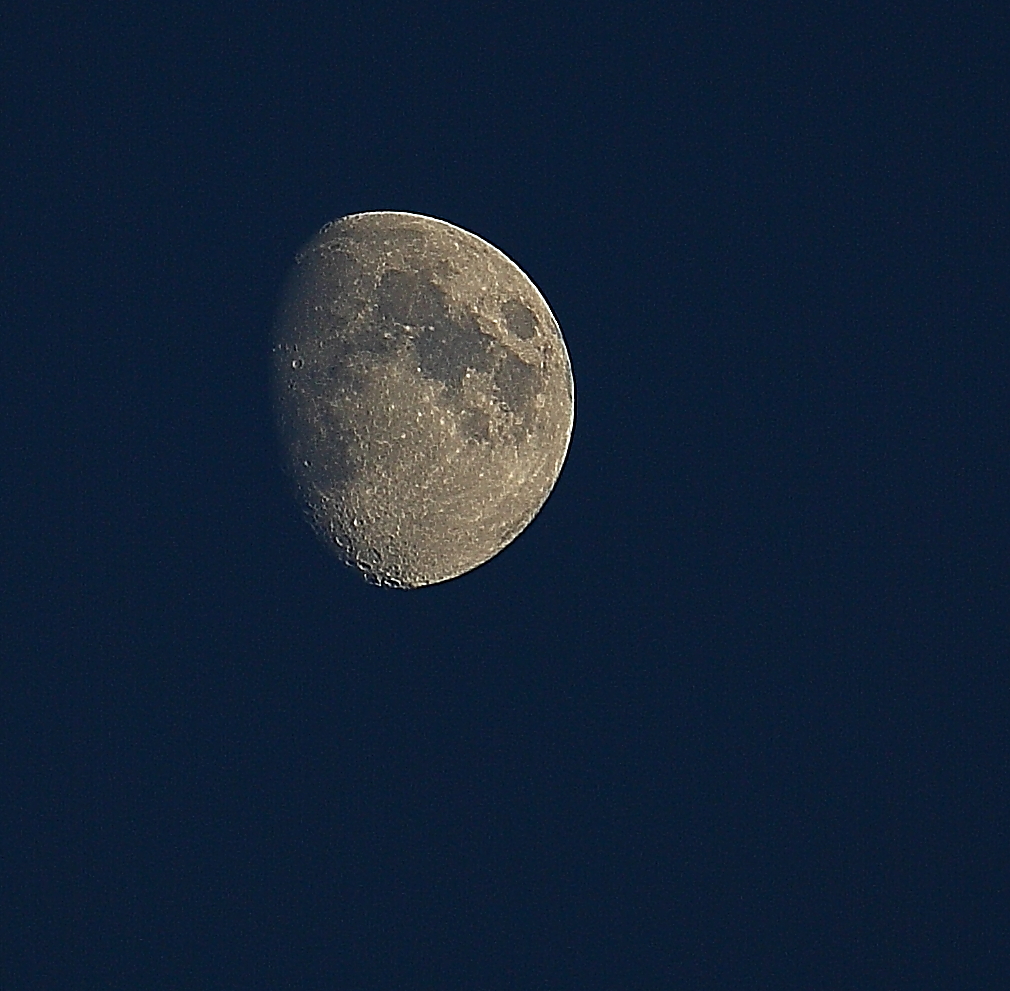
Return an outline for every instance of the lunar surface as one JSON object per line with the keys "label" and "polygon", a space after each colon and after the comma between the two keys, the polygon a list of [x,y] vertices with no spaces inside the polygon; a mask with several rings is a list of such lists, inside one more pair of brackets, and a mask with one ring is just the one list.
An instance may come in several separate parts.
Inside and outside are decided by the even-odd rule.
{"label": "lunar surface", "polygon": [[542,295],[515,263],[481,238],[440,220],[408,213],[376,212],[352,215],[325,226],[299,253],[285,288],[277,320],[274,356],[277,409],[283,446],[311,524],[340,556],[374,584],[410,588],[446,581],[481,565],[509,544],[536,516],[557,480],[568,449],[574,418],[574,384],[567,351],[558,325]]}

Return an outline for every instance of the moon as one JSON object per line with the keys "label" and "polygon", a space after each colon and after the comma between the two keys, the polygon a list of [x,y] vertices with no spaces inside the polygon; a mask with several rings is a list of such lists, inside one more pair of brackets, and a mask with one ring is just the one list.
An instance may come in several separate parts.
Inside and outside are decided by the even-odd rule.
{"label": "moon", "polygon": [[340,558],[376,585],[413,589],[455,578],[485,563],[518,536],[536,516],[556,483],[566,456],[574,423],[574,382],[568,353],[558,324],[540,291],[512,260],[481,238],[442,220],[416,214],[384,211],[351,215],[326,225],[297,255],[283,292],[275,326],[274,387],[281,445],[309,522]]}

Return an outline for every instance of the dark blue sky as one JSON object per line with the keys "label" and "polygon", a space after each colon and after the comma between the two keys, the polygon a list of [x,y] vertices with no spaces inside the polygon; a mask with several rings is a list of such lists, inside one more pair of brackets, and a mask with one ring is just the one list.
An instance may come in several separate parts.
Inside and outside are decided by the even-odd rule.
{"label": "dark blue sky", "polygon": [[[0,984],[5,989],[783,989],[984,989],[1007,970],[1007,594],[1006,15],[968,5],[721,3],[567,5],[205,4],[32,4],[3,16],[0,302],[3,326],[0,761]],[[543,292],[564,330],[576,379],[576,432],[559,485],[532,526],[491,563],[451,583],[405,594],[368,587],[334,561],[302,521],[282,476],[269,407],[270,326],[279,286],[297,247],[328,219],[376,208],[428,213],[473,231],[514,257]]]}

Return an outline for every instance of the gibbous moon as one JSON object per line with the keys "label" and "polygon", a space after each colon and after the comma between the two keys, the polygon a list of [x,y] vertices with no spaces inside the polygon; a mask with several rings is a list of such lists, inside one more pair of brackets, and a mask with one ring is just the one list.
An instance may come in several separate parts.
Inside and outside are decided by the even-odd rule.
{"label": "gibbous moon", "polygon": [[411,588],[446,581],[481,565],[509,544],[535,517],[558,479],[568,448],[574,422],[574,381],[562,333],[542,295],[514,262],[482,239],[446,222],[406,212],[373,212],[348,216],[325,226],[299,253],[285,288],[277,320],[274,354],[276,401],[282,443],[312,526],[342,558],[375,584]]}

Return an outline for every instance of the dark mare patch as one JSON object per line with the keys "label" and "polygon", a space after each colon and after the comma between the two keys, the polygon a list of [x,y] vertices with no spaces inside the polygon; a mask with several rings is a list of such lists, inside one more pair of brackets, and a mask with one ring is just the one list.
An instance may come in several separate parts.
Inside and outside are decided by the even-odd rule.
{"label": "dark mare patch", "polygon": [[458,319],[446,314],[443,319],[425,328],[417,337],[416,344],[419,365],[422,375],[443,382],[448,388],[456,388],[461,384],[468,369],[486,373],[492,370],[494,361],[491,351],[494,339],[481,332],[475,319],[470,314]]}
{"label": "dark mare patch", "polygon": [[427,279],[418,274],[394,269],[384,275],[376,289],[376,297],[380,319],[403,325],[422,327],[434,325],[449,318],[444,291]]}
{"label": "dark mare patch", "polygon": [[480,409],[468,408],[462,411],[461,419],[465,434],[472,439],[479,442],[488,442],[491,438],[491,419],[489,415]]}
{"label": "dark mare patch", "polygon": [[537,321],[534,313],[524,304],[516,300],[509,300],[502,306],[502,312],[508,331],[521,339],[527,340],[533,338],[537,332]]}
{"label": "dark mare patch", "polygon": [[521,413],[526,410],[536,394],[539,383],[538,371],[509,351],[494,377],[495,389],[502,404],[512,412]]}

